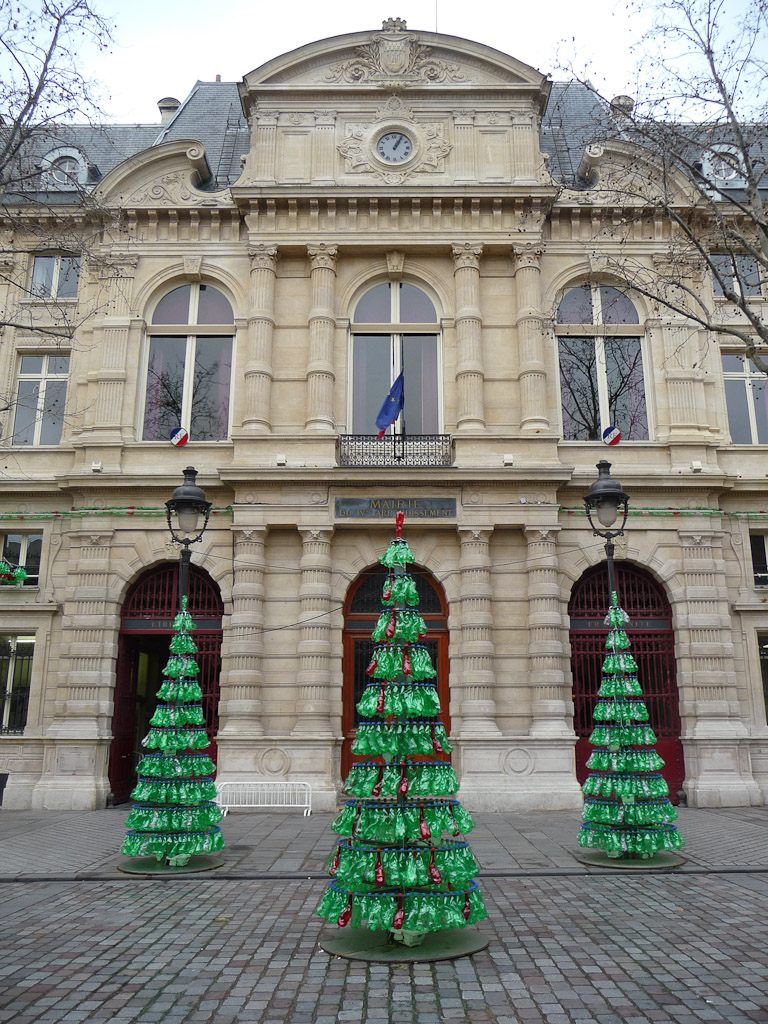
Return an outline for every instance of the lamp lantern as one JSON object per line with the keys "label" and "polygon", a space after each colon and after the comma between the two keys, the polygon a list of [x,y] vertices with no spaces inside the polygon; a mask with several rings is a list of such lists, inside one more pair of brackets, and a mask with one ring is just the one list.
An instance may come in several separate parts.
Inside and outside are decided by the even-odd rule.
{"label": "lamp lantern", "polygon": [[[606,542],[605,547],[608,564],[609,588],[609,600],[615,589],[614,580],[614,537],[623,536],[628,514],[629,497],[623,490],[619,481],[611,477],[610,472],[611,464],[606,460],[601,460],[597,463],[598,477],[584,496],[586,514],[594,536],[601,536]],[[597,521],[597,526],[593,519],[593,514]],[[621,524],[615,528],[619,519]]]}
{"label": "lamp lantern", "polygon": [[[166,503],[167,523],[172,539],[182,546],[180,558],[179,587],[179,601],[188,594],[189,568],[191,560],[190,544],[200,542],[208,524],[212,504],[207,500],[203,489],[196,484],[197,470],[189,465],[183,472],[184,481],[173,492],[170,499]],[[204,518],[200,526],[200,516]]]}

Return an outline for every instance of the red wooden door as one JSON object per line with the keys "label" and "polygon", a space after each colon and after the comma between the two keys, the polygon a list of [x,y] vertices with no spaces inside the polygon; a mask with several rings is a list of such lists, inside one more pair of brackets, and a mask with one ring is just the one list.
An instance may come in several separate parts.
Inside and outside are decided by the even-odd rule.
{"label": "red wooden door", "polygon": [[[670,606],[662,589],[646,571],[629,563],[617,562],[616,567],[616,584],[619,602],[630,617],[629,637],[632,653],[638,665],[638,677],[649,713],[650,723],[657,737],[656,749],[666,764],[662,772],[669,786],[671,799],[676,804],[685,777],[674,646]],[[606,567],[603,563],[585,573],[574,588],[569,607],[571,656],[576,744],[576,768],[578,781],[582,784],[588,773],[586,765],[591,749],[588,739],[593,727],[593,712],[599,688],[607,627],[603,623],[608,605],[608,584]]]}
{"label": "red wooden door", "polygon": [[[350,587],[345,605],[345,626],[343,636],[343,681],[341,775],[345,779],[352,763],[358,759],[350,752],[359,717],[356,706],[369,679],[365,673],[375,646],[370,637],[381,611],[381,595],[387,570],[379,565],[364,571]],[[409,570],[415,579],[420,601],[419,611],[427,623],[428,633],[423,643],[429,651],[437,671],[437,686],[441,709],[441,719],[450,735],[447,605],[442,587],[427,570],[414,566]]]}
{"label": "red wooden door", "polygon": [[[156,694],[163,680],[162,670],[168,658],[177,601],[178,565],[168,564],[151,569],[141,577],[129,592],[123,606],[119,641],[109,766],[109,777],[113,803],[121,803],[128,799],[136,779],[136,766],[142,753],[141,742],[147,731],[156,702]],[[216,757],[215,737],[218,729],[219,678],[220,673],[223,606],[218,588],[204,571],[193,565],[190,574],[190,611],[197,627],[193,637],[198,647],[199,680],[203,694],[202,703],[210,742],[210,755]]]}

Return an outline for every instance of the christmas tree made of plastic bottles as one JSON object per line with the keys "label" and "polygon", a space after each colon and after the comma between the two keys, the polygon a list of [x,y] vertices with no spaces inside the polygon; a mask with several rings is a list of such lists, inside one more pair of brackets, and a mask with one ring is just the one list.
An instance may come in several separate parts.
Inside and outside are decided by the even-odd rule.
{"label": "christmas tree made of plastic bottles", "polygon": [[367,759],[354,764],[344,786],[348,799],[331,827],[340,837],[327,865],[332,878],[315,913],[334,925],[390,932],[392,939],[411,945],[419,944],[425,934],[472,925],[488,916],[474,877],[480,869],[464,836],[473,828],[473,821],[454,796],[459,786],[453,767],[442,758],[452,750],[439,717],[440,705],[435,680],[437,675],[427,648],[420,642],[426,634],[426,624],[417,609],[419,601],[415,582],[406,567],[415,560],[402,535],[403,512],[396,516],[396,536],[379,562],[389,570],[383,589],[381,614],[372,635],[375,647],[367,672],[368,681],[357,707],[361,717],[351,752]]}
{"label": "christmas tree made of plastic bottles", "polygon": [[601,849],[610,859],[649,859],[663,851],[672,852],[683,848],[683,838],[674,824],[677,814],[668,797],[668,785],[659,772],[665,763],[655,750],[656,736],[649,724],[649,716],[637,676],[637,663],[629,652],[630,642],[626,632],[630,617],[619,607],[615,591],[605,623],[609,627],[598,702],[594,710],[594,728],[589,741],[594,748],[587,763],[591,771],[582,788],[585,799],[582,824],[578,838],[579,846]]}
{"label": "christmas tree made of plastic bottles", "polygon": [[127,821],[127,833],[121,852],[128,857],[153,857],[166,867],[179,868],[187,865],[191,857],[220,851],[225,844],[218,824],[223,814],[216,802],[215,766],[206,752],[209,745],[201,701],[202,693],[197,678],[199,670],[195,657],[197,647],[190,633],[195,627],[183,597],[181,610],[173,622],[174,635],[170,645],[170,657],[164,668],[164,680],[157,694],[158,702],[150,722],[151,729],[141,743],[145,753],[137,768],[138,782],[131,794],[133,805]]}

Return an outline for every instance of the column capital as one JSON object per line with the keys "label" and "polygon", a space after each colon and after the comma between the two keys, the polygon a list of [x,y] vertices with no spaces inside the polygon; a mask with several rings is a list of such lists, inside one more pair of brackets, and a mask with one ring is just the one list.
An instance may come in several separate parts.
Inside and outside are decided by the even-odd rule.
{"label": "column capital", "polygon": [[540,262],[545,250],[543,244],[535,243],[527,243],[515,246],[512,248],[512,256],[516,270],[529,268],[539,270],[540,268]]}
{"label": "column capital", "polygon": [[483,251],[483,245],[466,242],[464,243],[451,245],[455,269],[460,269],[467,268],[479,270],[479,261]]}
{"label": "column capital", "polygon": [[262,269],[275,271],[278,253],[278,247],[275,245],[270,245],[263,243],[250,244],[248,248],[248,254],[251,266],[251,271]]}
{"label": "column capital", "polygon": [[307,252],[311,262],[312,270],[319,269],[327,269],[335,271],[338,252],[338,246],[320,243],[307,245]]}
{"label": "column capital", "polygon": [[460,526],[456,528],[462,543],[488,543],[494,531],[493,526]]}
{"label": "column capital", "polygon": [[297,528],[304,544],[317,543],[329,543],[332,537],[335,529],[333,526],[324,527],[314,526],[303,526],[299,525]]}
{"label": "column capital", "polygon": [[529,544],[538,543],[556,543],[557,535],[562,528],[558,525],[547,525],[545,526],[524,526],[523,531]]}

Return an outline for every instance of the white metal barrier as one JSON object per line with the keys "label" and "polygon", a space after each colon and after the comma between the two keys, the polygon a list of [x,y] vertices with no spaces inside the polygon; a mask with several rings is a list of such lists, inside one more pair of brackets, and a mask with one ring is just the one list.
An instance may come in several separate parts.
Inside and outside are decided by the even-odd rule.
{"label": "white metal barrier", "polygon": [[286,781],[226,781],[217,784],[217,800],[225,815],[232,809],[247,808],[303,808],[304,817],[311,815],[311,787],[309,783]]}

